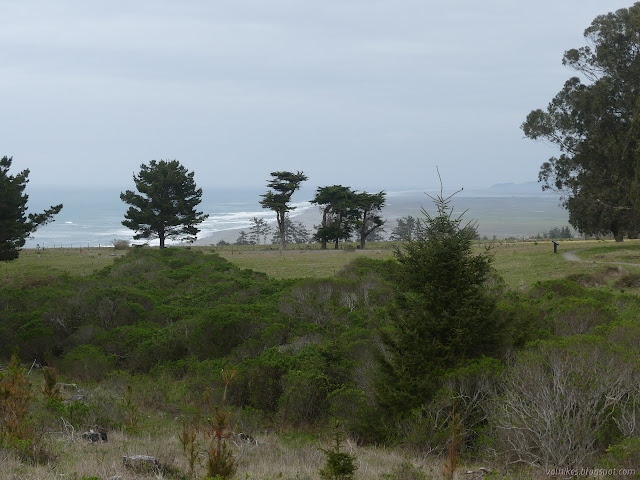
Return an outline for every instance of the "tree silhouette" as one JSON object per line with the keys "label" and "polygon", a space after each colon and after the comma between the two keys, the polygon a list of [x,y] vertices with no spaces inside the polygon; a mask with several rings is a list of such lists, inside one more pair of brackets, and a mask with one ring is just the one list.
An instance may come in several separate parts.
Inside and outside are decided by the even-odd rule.
{"label": "tree silhouette", "polygon": [[14,176],[8,173],[14,158],[5,156],[0,159],[0,260],[7,261],[17,259],[19,255],[19,250],[24,246],[26,239],[39,227],[53,221],[53,216],[60,212],[63,206],[62,204],[53,206],[39,214],[27,213],[27,203],[29,196],[25,193],[25,189],[30,171],[26,169]]}
{"label": "tree silhouette", "polygon": [[189,241],[194,241],[199,230],[196,226],[209,216],[195,210],[201,201],[202,189],[197,189],[194,180],[194,173],[190,172],[176,160],[167,161],[163,160],[157,162],[153,159],[148,165],[142,164],[138,176],[133,176],[139,195],[130,190],[120,194],[120,198],[130,206],[125,215],[125,220],[121,223],[127,227],[138,232],[133,239],[150,238],[158,238],[160,242],[160,248],[164,248],[166,239],[179,238]]}

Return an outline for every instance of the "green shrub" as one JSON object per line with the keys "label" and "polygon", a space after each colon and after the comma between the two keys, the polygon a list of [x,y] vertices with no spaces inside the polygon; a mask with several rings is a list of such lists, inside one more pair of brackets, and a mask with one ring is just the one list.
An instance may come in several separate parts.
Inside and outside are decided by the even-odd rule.
{"label": "green shrub", "polygon": [[353,480],[357,468],[355,464],[356,456],[340,451],[343,435],[339,428],[339,424],[335,424],[335,428],[334,437],[335,443],[333,447],[329,449],[321,449],[326,456],[324,468],[319,471],[320,477],[324,480]]}
{"label": "green shrub", "polygon": [[50,367],[44,367],[43,372],[44,385],[43,386],[43,393],[46,399],[51,400],[56,400],[61,398],[60,387],[58,380],[59,375],[57,369]]}
{"label": "green shrub", "polygon": [[611,446],[606,451],[606,455],[597,463],[597,468],[608,470],[615,469],[619,472],[623,469],[630,471],[628,475],[619,474],[615,476],[603,477],[604,478],[631,479],[640,479],[640,466],[639,462],[640,456],[640,437],[625,438],[622,442]]}
{"label": "green shrub", "polygon": [[299,371],[291,371],[284,377],[283,381],[284,389],[279,401],[279,406],[278,415],[281,421],[294,425],[307,425],[312,424],[321,419],[323,415],[327,410],[327,377],[321,374]]}
{"label": "green shrub", "polygon": [[73,349],[64,356],[61,362],[66,373],[75,378],[83,380],[99,380],[105,377],[108,372],[112,370],[115,364],[115,358],[112,356],[107,356],[101,347],[90,345],[81,345]]}
{"label": "green shrub", "polygon": [[388,474],[384,474],[382,478],[384,480],[427,480],[427,475],[421,467],[414,465],[407,461],[404,461],[396,467],[392,472]]}
{"label": "green shrub", "polygon": [[54,459],[53,455],[43,447],[42,435],[36,431],[32,423],[32,415],[30,411],[33,399],[31,387],[25,377],[24,371],[21,367],[18,356],[14,354],[5,372],[0,372],[0,449],[7,448],[11,450],[24,462],[45,463]]}
{"label": "green shrub", "polygon": [[571,335],[591,333],[594,328],[604,323],[608,323],[615,319],[617,315],[616,309],[610,307],[602,301],[588,297],[577,298],[567,297],[557,304],[551,313],[554,323],[554,327],[556,335]]}
{"label": "green shrub", "polygon": [[346,386],[342,386],[329,394],[327,398],[329,405],[329,414],[342,425],[346,433],[358,443],[382,441],[381,434],[381,413],[376,411],[374,407],[367,404],[365,394],[362,390]]}
{"label": "green shrub", "polygon": [[29,411],[33,396],[20,364],[19,358],[14,354],[8,367],[5,373],[0,371],[0,442],[28,441],[32,438],[33,434],[28,423]]}

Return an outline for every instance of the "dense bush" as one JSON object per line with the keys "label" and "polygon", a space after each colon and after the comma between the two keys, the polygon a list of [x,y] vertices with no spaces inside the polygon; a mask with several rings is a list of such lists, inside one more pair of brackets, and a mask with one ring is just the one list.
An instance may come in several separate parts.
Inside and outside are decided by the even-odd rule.
{"label": "dense bush", "polygon": [[[398,417],[379,402],[377,355],[383,335],[397,335],[392,319],[398,312],[398,296],[409,305],[423,305],[413,285],[424,281],[425,277],[407,277],[408,263],[357,258],[334,278],[278,281],[253,271],[241,270],[216,255],[174,248],[163,250],[132,249],[110,267],[83,279],[65,275],[41,281],[34,279],[0,285],[0,354],[6,358],[17,345],[25,362],[37,359],[60,370],[62,378],[94,382],[85,403],[38,398],[31,405],[42,413],[33,419],[54,432],[62,418],[75,428],[90,424],[123,429],[129,420],[125,398],[140,409],[193,417],[207,408],[207,398],[220,398],[224,389],[219,372],[233,367],[238,373],[228,390],[227,401],[242,429],[323,427],[331,419],[339,420],[349,438],[359,443],[397,442],[406,447],[434,453],[446,451],[454,431],[462,458],[483,457],[489,452],[508,462],[535,464],[592,464],[602,457],[610,463],[634,451],[640,415],[638,391],[638,367],[632,357],[640,355],[640,327],[637,320],[640,298],[595,286],[599,274],[542,282],[527,290],[509,291],[489,269],[471,293],[479,293],[491,309],[491,330],[475,344],[471,339],[485,334],[484,323],[460,324],[474,335],[454,335],[455,340],[471,342],[460,363],[456,345],[449,345],[442,356],[437,349],[415,362],[453,361],[421,370],[419,380],[429,384],[428,396]],[[424,314],[402,312],[397,318],[425,319]],[[461,303],[466,311],[477,313],[476,302]],[[433,315],[431,327],[450,328]],[[562,436],[582,440],[563,444]],[[609,269],[603,275],[623,275]],[[153,421],[141,415],[140,423]],[[470,292],[461,286],[461,296]]]}
{"label": "dense bush", "polygon": [[[160,251],[152,249],[133,249],[106,269],[86,278],[65,277],[16,293],[15,289],[0,287],[1,316],[0,329],[7,341],[0,346],[5,352],[17,345],[27,358],[46,359],[73,380],[100,380],[119,370],[151,374],[163,389],[145,389],[141,402],[151,408],[175,408],[163,392],[175,392],[174,404],[197,403],[190,393],[220,387],[214,373],[227,364],[235,366],[239,373],[229,392],[229,402],[237,407],[250,406],[291,425],[315,424],[350,399],[358,399],[358,407],[348,410],[340,409],[345,423],[358,438],[366,441],[370,430],[365,413],[374,403],[373,380],[375,372],[373,357],[377,331],[391,294],[390,280],[394,263],[359,260],[334,279],[277,281],[255,272],[240,270],[218,256],[180,249],[171,248]],[[171,385],[183,381],[187,391],[180,393]]]}
{"label": "dense bush", "polygon": [[383,332],[384,349],[380,357],[380,378],[378,389],[381,404],[385,410],[396,415],[404,415],[430,401],[441,385],[442,378],[447,372],[468,361],[486,355],[496,355],[500,350],[500,327],[496,313],[498,299],[490,287],[491,257],[486,253],[476,254],[471,247],[475,232],[472,224],[464,224],[461,216],[454,216],[450,203],[451,197],[446,198],[441,195],[433,198],[437,212],[432,216],[423,209],[424,218],[421,222],[424,235],[407,241],[395,254],[399,265],[396,276],[398,285],[393,308],[389,315],[390,328]]}

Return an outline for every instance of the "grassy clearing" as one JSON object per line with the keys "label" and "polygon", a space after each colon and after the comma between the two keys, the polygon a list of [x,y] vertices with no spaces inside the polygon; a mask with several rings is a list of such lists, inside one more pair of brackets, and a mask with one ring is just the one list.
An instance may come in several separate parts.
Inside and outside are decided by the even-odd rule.
{"label": "grassy clearing", "polygon": [[576,255],[582,259],[590,261],[605,262],[640,263],[640,240],[630,240],[619,244],[608,242],[602,245],[602,242],[595,246],[576,252]]}
{"label": "grassy clearing", "polygon": [[365,257],[384,260],[392,257],[392,250],[366,250],[362,251],[326,250],[296,250],[283,252],[265,251],[225,252],[220,253],[224,258],[240,267],[266,273],[275,278],[281,279],[290,278],[319,278],[333,276],[354,259],[360,257]]}
{"label": "grassy clearing", "polygon": [[[564,258],[561,253],[567,251],[580,250],[581,257],[592,250],[603,248],[611,249],[611,258],[622,258],[628,262],[633,262],[633,258],[625,253],[626,246],[609,242],[605,245],[600,241],[569,241],[561,243],[558,254],[553,254],[553,245],[549,240],[539,242],[497,242],[490,247],[494,258],[493,265],[510,288],[524,288],[540,281],[560,278],[574,274],[593,274],[604,270],[606,266],[597,262],[616,261],[608,258],[594,262],[572,262]],[[266,273],[276,278],[293,278],[306,277],[317,278],[331,276],[339,271],[355,258],[360,256],[382,260],[393,258],[393,245],[387,245],[385,249],[377,248],[381,244],[376,244],[371,249],[351,251],[339,250],[288,250],[284,252],[270,250],[244,249],[216,248],[217,252],[227,260],[241,267]],[[630,249],[638,255],[638,267],[624,266],[630,272],[640,272],[640,243],[636,243],[638,250]],[[489,245],[483,241],[475,246],[479,253]],[[617,251],[622,252],[614,257]]]}
{"label": "grassy clearing", "polygon": [[[621,244],[610,241],[575,241],[561,242],[558,254],[553,255],[553,247],[550,241],[530,242],[498,242],[493,245],[494,266],[510,288],[524,288],[538,281],[560,278],[577,274],[593,274],[604,270],[608,262],[637,263],[638,267],[631,265],[623,266],[629,274],[640,273],[640,240],[626,241]],[[364,257],[383,260],[393,258],[394,243],[390,242],[371,243],[367,250],[319,250],[317,243],[310,246],[292,246],[282,253],[271,245],[255,246],[190,247],[208,253],[218,253],[224,258],[240,267],[265,273],[277,279],[298,278],[320,278],[333,276],[355,258]],[[0,279],[8,280],[40,276],[55,276],[63,274],[86,276],[112,263],[116,256],[124,255],[126,251],[119,251],[109,248],[85,248],[81,249],[48,249],[42,252],[27,249],[22,251],[18,260],[0,265]],[[567,261],[561,254],[568,251],[574,252],[583,262]],[[484,250],[486,243],[481,241],[476,247],[478,252]]]}
{"label": "grassy clearing", "polygon": [[115,257],[124,255],[127,251],[117,251],[112,248],[59,248],[38,251],[34,249],[25,249],[20,252],[20,256],[16,261],[0,263],[0,279],[16,279],[34,276],[58,276],[64,274],[76,276],[86,276],[112,263]]}
{"label": "grassy clearing", "polygon": [[[1,478],[19,478],[23,480],[41,480],[94,478],[107,479],[115,477],[124,480],[152,480],[178,478],[174,475],[134,472],[123,466],[123,455],[149,455],[155,457],[163,465],[184,472],[188,472],[188,465],[178,438],[179,420],[167,420],[163,428],[137,435],[131,435],[116,431],[109,432],[109,442],[90,443],[81,438],[78,432],[73,436],[66,432],[52,432],[48,434],[47,447],[57,457],[57,461],[38,465],[23,464],[13,453],[0,450],[0,460],[3,472],[11,472],[10,476]],[[274,433],[265,433],[253,436],[259,445],[242,445],[237,442],[230,441],[235,457],[242,455],[236,478],[263,480],[320,480],[319,471],[324,465],[325,457],[321,450],[330,446],[330,439],[317,440],[299,445],[293,445],[285,440],[285,435]],[[425,473],[427,479],[441,479],[443,460],[425,454],[421,455],[394,448],[362,447],[348,440],[344,443],[344,451],[356,456],[356,477],[360,480],[380,480],[395,473],[394,479],[402,480],[396,475],[408,466]],[[458,479],[468,478],[464,471],[479,465],[463,465],[453,478]],[[201,465],[196,467],[196,478],[203,478],[205,468]],[[202,457],[207,445],[201,445]]]}
{"label": "grassy clearing", "polygon": [[[609,243],[604,247],[600,241],[579,241],[561,242],[557,254],[553,254],[553,246],[549,240],[541,242],[526,242],[497,244],[494,249],[494,266],[510,288],[524,288],[540,281],[562,278],[571,275],[590,275],[597,274],[607,269],[607,264],[602,262],[611,260],[586,261],[582,262],[569,261],[562,256],[562,252],[571,252],[579,250],[578,254],[581,259],[590,258],[584,254],[600,248],[611,248],[614,252],[624,247],[619,244]],[[640,272],[640,261],[637,267],[629,265],[624,268],[630,272]]]}

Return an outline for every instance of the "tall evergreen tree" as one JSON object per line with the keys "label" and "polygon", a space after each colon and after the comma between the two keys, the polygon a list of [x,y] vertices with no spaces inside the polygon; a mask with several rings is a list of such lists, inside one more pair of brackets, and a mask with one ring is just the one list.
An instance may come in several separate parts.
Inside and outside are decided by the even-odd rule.
{"label": "tall evergreen tree", "polygon": [[125,220],[121,223],[127,227],[138,232],[133,239],[150,238],[158,238],[160,242],[160,248],[164,248],[166,239],[181,238],[188,241],[194,241],[199,230],[196,226],[209,217],[195,209],[201,203],[202,189],[195,186],[194,173],[189,171],[176,160],[167,161],[163,160],[159,161],[153,160],[147,165],[142,164],[138,175],[132,176],[139,194],[129,190],[120,195],[121,200],[130,205],[125,215]]}
{"label": "tall evergreen tree", "polygon": [[266,239],[267,235],[271,232],[271,228],[266,221],[262,218],[256,217],[251,218],[251,226],[249,230],[250,237],[251,243],[258,245],[262,243],[266,243]]}
{"label": "tall evergreen tree", "polygon": [[340,240],[346,240],[350,238],[354,228],[358,213],[357,206],[357,194],[351,188],[340,185],[318,187],[314,199],[310,202],[319,205],[322,209],[322,220],[314,236],[315,240],[321,243],[321,248],[326,250],[327,242],[334,242],[334,249],[338,248]]}
{"label": "tall evergreen tree", "polygon": [[269,209],[275,212],[280,240],[280,250],[286,249],[286,226],[285,224],[288,212],[296,209],[290,203],[291,197],[295,191],[299,189],[302,182],[307,180],[307,177],[301,172],[294,173],[286,171],[280,171],[270,173],[272,178],[268,183],[269,190],[265,194],[261,195],[264,199],[259,202],[263,208]]}
{"label": "tall evergreen tree", "polygon": [[635,236],[640,229],[640,106],[640,2],[636,2],[633,6],[598,16],[584,32],[587,46],[566,51],[562,62],[581,74],[582,78],[574,77],[567,80],[562,90],[552,99],[546,110],[538,109],[530,112],[522,126],[525,135],[532,139],[543,139],[558,147],[561,154],[543,163],[538,176],[544,188],[561,192],[571,225],[582,233],[593,234],[611,231],[617,241],[622,241],[624,233],[631,233]]}
{"label": "tall evergreen tree", "polygon": [[[309,232],[303,223],[291,220],[288,215],[285,220],[285,240],[286,244],[300,244],[309,243],[310,238],[310,234]],[[280,237],[277,231],[273,236],[271,242],[273,244],[280,244]]]}
{"label": "tall evergreen tree", "polygon": [[391,231],[390,240],[403,242],[409,240],[415,239],[420,233],[420,226],[415,217],[409,215],[409,216],[398,218],[396,227]]}
{"label": "tall evergreen tree", "polygon": [[365,243],[368,237],[379,229],[382,228],[386,221],[381,217],[380,213],[386,202],[386,193],[382,191],[374,194],[363,192],[356,194],[356,202],[357,217],[355,224],[358,233],[361,250],[365,248]]}
{"label": "tall evergreen tree", "polygon": [[256,243],[254,241],[250,239],[249,235],[244,231],[240,231],[238,237],[235,242],[234,244],[237,245],[251,245]]}
{"label": "tall evergreen tree", "polygon": [[0,260],[10,261],[18,258],[20,248],[24,246],[26,239],[40,226],[53,221],[53,216],[61,211],[63,204],[53,206],[39,214],[27,213],[27,202],[29,197],[25,192],[25,187],[28,182],[29,170],[26,169],[16,175],[9,175],[9,170],[14,158],[5,156],[0,159]]}
{"label": "tall evergreen tree", "polygon": [[379,401],[390,412],[403,415],[429,401],[438,389],[443,375],[449,370],[468,360],[493,353],[497,349],[498,328],[495,318],[496,300],[484,284],[491,270],[491,257],[486,254],[475,255],[472,251],[473,228],[468,223],[463,225],[462,215],[454,216],[450,206],[451,196],[445,198],[442,193],[432,198],[438,210],[433,217],[423,209],[424,220],[420,220],[424,234],[416,239],[410,239],[394,253],[399,263],[398,288],[390,318],[390,330],[383,337],[385,354],[380,356],[381,371],[378,387]]}

